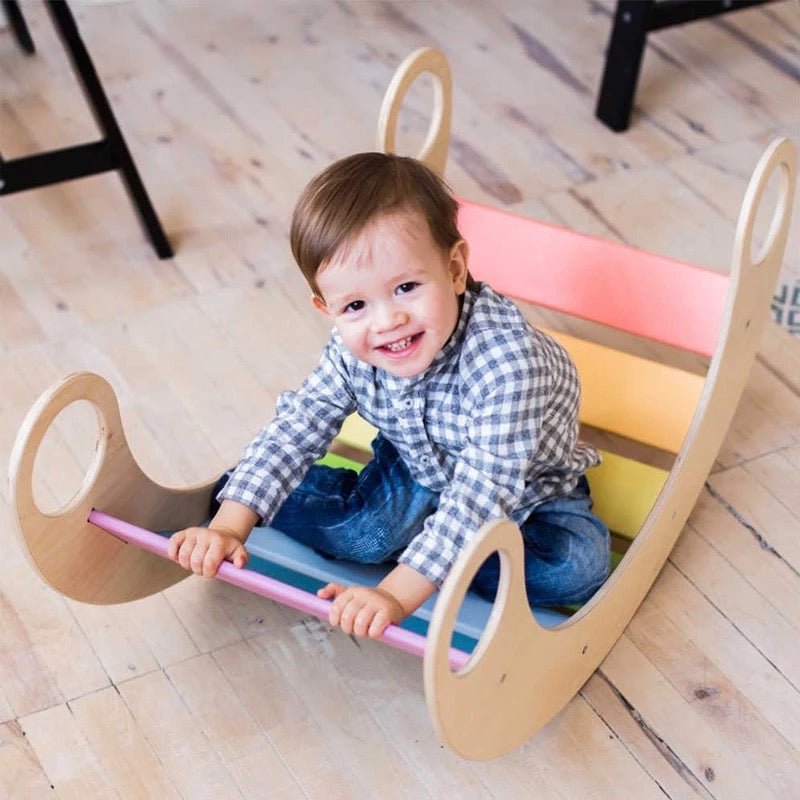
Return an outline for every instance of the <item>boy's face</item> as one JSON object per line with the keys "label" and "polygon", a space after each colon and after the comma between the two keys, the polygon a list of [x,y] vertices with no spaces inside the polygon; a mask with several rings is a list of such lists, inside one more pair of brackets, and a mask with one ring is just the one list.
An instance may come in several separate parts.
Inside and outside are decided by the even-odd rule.
{"label": "boy's face", "polygon": [[412,377],[425,371],[454,331],[459,315],[458,297],[464,292],[467,278],[467,244],[461,240],[448,252],[443,252],[433,241],[426,221],[420,213],[403,211],[379,215],[355,238],[341,248],[317,273],[316,282],[322,297],[313,297],[314,306],[332,319],[348,349],[360,360],[399,377]]}

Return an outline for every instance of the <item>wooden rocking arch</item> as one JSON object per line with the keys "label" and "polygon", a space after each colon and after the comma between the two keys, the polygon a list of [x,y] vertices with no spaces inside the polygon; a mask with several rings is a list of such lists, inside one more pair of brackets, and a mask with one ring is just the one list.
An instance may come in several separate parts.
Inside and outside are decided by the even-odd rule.
{"label": "wooden rocking arch", "polygon": [[[522,574],[523,550],[519,530],[509,521],[490,522],[472,536],[438,595],[425,640],[412,642],[391,630],[397,645],[424,654],[424,688],[431,717],[442,742],[466,758],[487,759],[506,753],[534,734],[572,698],[617,641],[663,566],[694,505],[728,429],[754,359],[785,247],[796,179],[796,153],[792,142],[780,139],[766,148],[747,189],[735,235],[730,277],[463,201],[458,224],[471,246],[471,272],[504,293],[713,357],[706,379],[559,334],[577,362],[584,386],[583,421],[677,453],[668,475],[612,455],[590,480],[599,512],[614,531],[630,530],[631,545],[607,582],[584,608],[554,627],[542,627],[527,605]],[[131,601],[164,589],[188,575],[179,566],[158,556],[166,551],[165,539],[146,531],[168,531],[199,523],[205,519],[214,482],[183,490],[160,487],[141,470],[129,452],[113,388],[97,375],[79,372],[45,391],[25,418],[13,450],[9,472],[11,503],[22,547],[43,579],[63,594],[85,602],[105,604]],[[33,499],[33,462],[46,431],[63,408],[79,400],[88,400],[98,412],[99,430],[96,451],[82,490],[69,505],[55,514],[44,514]],[[441,175],[449,141],[451,84],[445,56],[428,48],[411,55],[399,68],[382,109],[378,147],[392,150],[398,110],[405,92],[421,71],[432,71],[438,82],[434,120],[422,156]],[[499,592],[475,651],[470,656],[452,651],[451,634],[472,577],[485,559],[498,551],[502,566]],[[765,243],[756,259],[751,254],[754,221],[767,185],[775,172],[779,177],[779,197]],[[279,586],[269,589],[225,563],[219,577],[325,617],[327,605],[299,604]],[[614,395],[602,368],[641,386],[641,396],[620,410],[621,395]],[[625,482],[629,496],[647,494],[641,515],[633,521],[625,517],[631,503],[617,501],[614,488]],[[371,432],[354,421],[341,436],[349,444],[364,445]],[[656,296],[665,313],[640,305]],[[106,523],[107,516],[127,521],[127,528]],[[674,405],[690,411],[670,417]],[[128,540],[150,549],[128,546]]]}

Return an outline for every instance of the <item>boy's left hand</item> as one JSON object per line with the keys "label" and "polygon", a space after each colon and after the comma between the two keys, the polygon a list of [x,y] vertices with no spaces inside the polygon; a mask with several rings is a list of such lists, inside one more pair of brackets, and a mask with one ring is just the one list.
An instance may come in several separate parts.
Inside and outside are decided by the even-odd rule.
{"label": "boy's left hand", "polygon": [[329,623],[340,627],[346,633],[362,637],[379,638],[390,624],[398,624],[407,614],[398,600],[389,592],[384,589],[359,586],[346,587],[340,584],[330,583],[317,592],[317,596],[327,599],[334,598],[329,614]]}

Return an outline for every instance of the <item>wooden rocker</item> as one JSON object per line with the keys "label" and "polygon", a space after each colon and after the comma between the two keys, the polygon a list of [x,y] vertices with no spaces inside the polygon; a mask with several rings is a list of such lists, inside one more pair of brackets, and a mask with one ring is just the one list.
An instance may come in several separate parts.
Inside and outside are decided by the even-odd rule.
{"label": "wooden rocker", "polygon": [[[486,760],[508,752],[535,733],[573,697],[618,639],[660,571],[696,501],[726,433],[753,362],[785,247],[795,184],[796,154],[792,142],[780,139],[766,148],[747,189],[735,235],[729,276],[463,201],[458,225],[471,247],[470,270],[509,296],[712,357],[706,378],[570,336],[555,334],[576,360],[583,384],[582,423],[675,455],[670,472],[611,453],[604,453],[604,464],[589,473],[596,509],[609,526],[623,556],[603,588],[572,616],[528,608],[522,575],[523,547],[519,530],[511,521],[491,521],[473,534],[431,608],[423,609],[410,625],[420,630],[428,619],[427,636],[390,626],[384,638],[390,643],[424,655],[424,687],[430,714],[442,742],[464,757]],[[79,372],[48,389],[33,406],[22,426],[10,459],[10,498],[21,544],[42,578],[61,593],[80,601],[103,604],[127,602],[161,591],[189,574],[163,557],[167,539],[159,534],[203,522],[207,515],[213,482],[180,491],[159,486],[140,470],[128,449],[113,388],[99,376]],[[321,558],[269,528],[255,530],[248,541],[252,570],[223,564],[217,577],[326,618],[328,603],[286,582],[309,586],[325,580],[379,581],[378,570],[351,571],[352,566]],[[62,409],[78,400],[87,400],[96,408],[100,435],[80,494],[58,513],[45,514],[37,507],[32,490],[33,462],[46,431]],[[442,174],[449,139],[451,85],[447,63],[439,52],[426,48],[411,55],[399,68],[384,101],[379,124],[379,147],[391,150],[398,111],[408,87],[422,71],[432,72],[436,80],[434,120],[421,158]],[[756,259],[751,254],[754,221],[766,187],[774,172],[779,178],[778,202],[764,245]],[[500,586],[493,606],[467,593],[471,579],[485,559],[497,551],[501,562]],[[350,419],[339,438],[350,449],[364,449],[374,433],[362,420]],[[452,648],[454,631],[477,643],[471,654]]]}

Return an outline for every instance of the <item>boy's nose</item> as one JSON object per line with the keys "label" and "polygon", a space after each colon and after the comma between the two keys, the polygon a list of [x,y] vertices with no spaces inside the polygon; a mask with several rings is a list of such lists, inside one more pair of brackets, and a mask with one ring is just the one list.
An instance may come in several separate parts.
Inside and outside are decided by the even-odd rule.
{"label": "boy's nose", "polygon": [[408,314],[402,310],[392,306],[384,306],[377,309],[373,317],[373,329],[377,332],[392,330],[405,324],[408,320]]}

